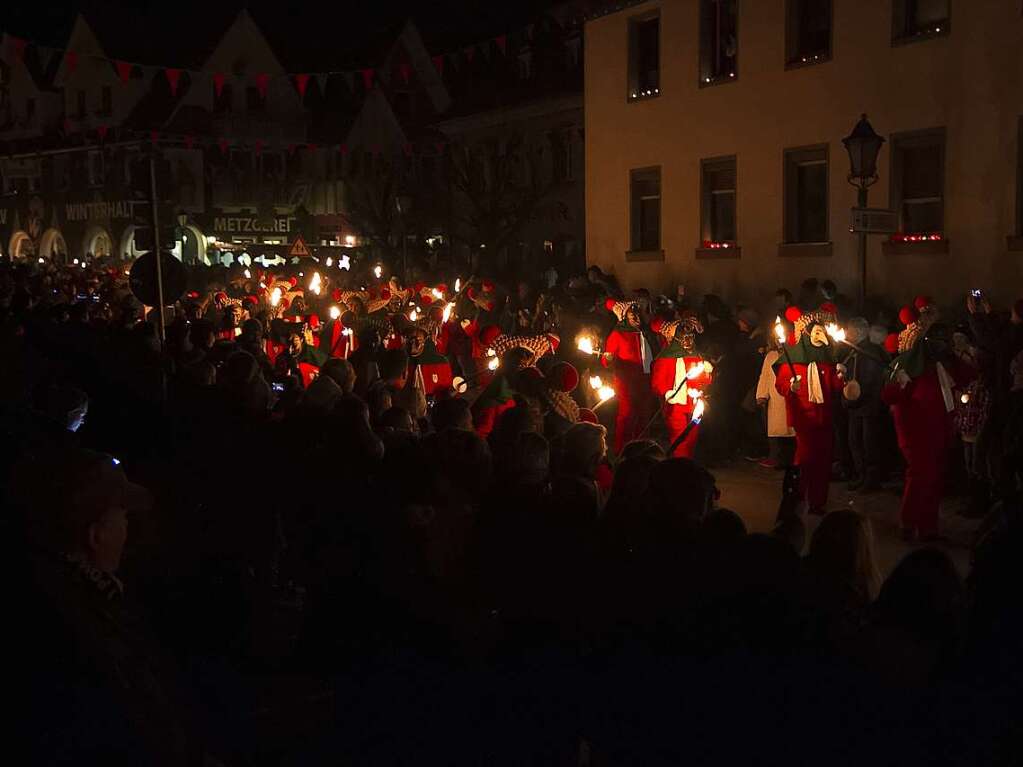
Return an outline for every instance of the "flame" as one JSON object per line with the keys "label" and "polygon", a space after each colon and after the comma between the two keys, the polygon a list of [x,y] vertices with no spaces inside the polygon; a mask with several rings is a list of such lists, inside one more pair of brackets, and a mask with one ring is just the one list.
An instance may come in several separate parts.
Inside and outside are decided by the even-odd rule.
{"label": "flame", "polygon": [[494,357],[496,356],[496,352],[493,348],[489,348],[487,351],[487,356],[490,357]]}
{"label": "flame", "polygon": [[418,318],[418,311],[414,308],[410,311],[409,316],[409,321],[416,322]]}
{"label": "flame", "polygon": [[382,266],[378,265],[373,269],[374,276],[379,280],[382,276]]}
{"label": "flame", "polygon": [[244,275],[246,279],[251,279],[251,275],[250,271],[247,267],[244,271]]}
{"label": "flame", "polygon": [[321,292],[321,278],[318,272],[314,272],[309,284],[309,289],[318,296]]}
{"label": "flame", "polygon": [[593,342],[591,338],[587,336],[583,336],[577,340],[577,348],[585,354],[594,354],[595,350],[593,346]]}
{"label": "flame", "polygon": [[598,390],[598,395],[601,402],[605,402],[610,399],[614,397],[616,393],[612,387],[608,386],[601,386]]}
{"label": "flame", "polygon": [[335,320],[339,318],[341,314],[341,311],[339,307],[334,305],[329,308],[329,314],[330,318]]}
{"label": "flame", "polygon": [[698,423],[702,420],[706,407],[706,401],[700,398],[697,402],[692,415],[692,421]]}
{"label": "flame", "polygon": [[842,343],[846,341],[846,331],[834,323],[829,323],[826,328],[826,332],[831,338],[837,342]]}
{"label": "flame", "polygon": [[443,293],[438,289],[435,288],[431,290],[433,297],[441,301],[444,297]]}
{"label": "flame", "polygon": [[351,328],[343,328],[342,331],[342,335],[345,336],[350,337],[354,334]]}
{"label": "flame", "polygon": [[448,303],[445,307],[442,314],[442,322],[447,323],[450,318],[455,305],[454,303]]}
{"label": "flame", "polygon": [[700,400],[703,398],[703,394],[702,390],[694,388],[687,388],[687,393],[689,398],[695,400]]}
{"label": "flame", "polygon": [[500,365],[500,360],[496,357],[492,357],[488,363],[488,369],[491,371],[496,371]]}
{"label": "flame", "polygon": [[780,317],[776,317],[776,322],[774,326],[774,331],[779,343],[785,344],[786,340],[786,331],[784,326]]}
{"label": "flame", "polygon": [[970,401],[970,397],[969,393],[963,393],[961,396],[961,400],[962,404],[968,404]]}
{"label": "flame", "polygon": [[460,292],[461,286],[461,282],[460,278],[456,278],[455,285],[455,291],[456,293]]}
{"label": "flame", "polygon": [[279,287],[275,287],[272,292],[270,296],[270,304],[275,307],[279,305],[282,296],[281,291]]}
{"label": "flame", "polygon": [[339,260],[338,265],[340,269],[345,270],[350,270],[351,264],[350,257],[344,254]]}
{"label": "flame", "polygon": [[328,268],[332,266],[333,265],[333,261],[332,257],[327,257],[325,263],[325,264]]}
{"label": "flame", "polygon": [[603,386],[603,382],[600,376],[594,376],[589,378],[589,384],[593,390],[600,390]]}
{"label": "flame", "polygon": [[693,380],[704,374],[706,367],[705,362],[699,362],[690,369],[687,373],[687,380]]}

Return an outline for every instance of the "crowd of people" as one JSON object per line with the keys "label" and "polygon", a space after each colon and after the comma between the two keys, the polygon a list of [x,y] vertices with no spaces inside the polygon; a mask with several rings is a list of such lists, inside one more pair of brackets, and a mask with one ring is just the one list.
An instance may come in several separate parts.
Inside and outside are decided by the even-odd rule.
{"label": "crowd of people", "polygon": [[[0,263],[6,559],[20,737],[32,764],[553,764],[564,765],[785,763],[1014,764],[1023,758],[1023,615],[1013,586],[1021,568],[1019,499],[1023,425],[1023,301],[1003,315],[972,293],[957,325],[921,295],[902,308],[853,308],[832,282],[810,280],[755,307],[623,289],[598,267],[567,279],[544,274],[544,285],[448,275],[404,283],[371,262],[347,268],[307,260],[276,272],[243,266],[192,271],[187,292],[160,314],[134,299],[125,263]],[[778,474],[777,523],[769,534],[751,533],[740,515],[722,506],[713,469],[746,459]],[[864,495],[902,485],[901,525],[910,553],[882,575],[870,516],[828,503],[835,480]],[[959,513],[983,518],[964,574],[941,546],[938,505],[949,489],[966,496]]]}

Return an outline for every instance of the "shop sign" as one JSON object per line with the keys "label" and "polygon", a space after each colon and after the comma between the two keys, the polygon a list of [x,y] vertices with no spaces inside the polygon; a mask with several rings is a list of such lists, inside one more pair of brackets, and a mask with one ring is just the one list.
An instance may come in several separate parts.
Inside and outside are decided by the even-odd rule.
{"label": "shop sign", "polygon": [[134,218],[134,206],[145,201],[127,200],[113,201],[84,202],[78,203],[72,202],[66,203],[66,221],[71,222],[79,222],[100,220],[129,219]]}
{"label": "shop sign", "polygon": [[239,234],[290,233],[296,217],[283,216],[266,219],[249,216],[215,216],[213,231],[232,234]]}

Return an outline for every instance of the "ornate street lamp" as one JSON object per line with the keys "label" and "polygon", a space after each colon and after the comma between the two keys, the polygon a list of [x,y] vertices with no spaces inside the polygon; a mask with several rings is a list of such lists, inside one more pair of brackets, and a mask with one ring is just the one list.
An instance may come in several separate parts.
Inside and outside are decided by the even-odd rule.
{"label": "ornate street lamp", "polygon": [[[843,139],[850,161],[850,171],[847,179],[850,184],[857,188],[857,207],[863,209],[868,207],[868,188],[878,181],[877,159],[885,139],[875,132],[864,113],[849,135]],[[867,234],[862,230],[859,234],[858,251],[861,275],[860,288],[860,300],[861,308],[865,305],[867,290]]]}

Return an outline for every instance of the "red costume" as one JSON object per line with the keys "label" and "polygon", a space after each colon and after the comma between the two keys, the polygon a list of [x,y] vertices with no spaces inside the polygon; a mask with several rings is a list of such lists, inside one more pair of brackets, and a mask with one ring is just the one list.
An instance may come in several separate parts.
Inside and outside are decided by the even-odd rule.
{"label": "red costume", "polygon": [[[795,430],[797,444],[795,460],[800,472],[800,492],[812,513],[823,513],[827,505],[834,447],[833,412],[836,398],[844,384],[832,359],[832,348],[824,330],[825,326],[836,321],[834,307],[825,303],[818,312],[804,314],[796,307],[790,307],[785,316],[795,325],[795,343],[787,345],[788,357],[783,353],[780,364],[776,366],[776,388],[785,398],[789,425]],[[820,346],[814,345],[811,336],[827,343]],[[800,382],[793,390],[793,378]]]}
{"label": "red costume", "polygon": [[[712,367],[693,351],[696,333],[702,332],[702,328],[694,317],[685,320],[668,322],[655,320],[651,328],[664,337],[666,342],[652,365],[651,385],[661,405],[668,432],[669,446],[684,432],[690,421],[700,395],[710,385],[712,378]],[[693,458],[700,428],[697,423],[673,452],[672,457]]]}
{"label": "red costume", "polygon": [[626,316],[630,309],[635,310],[635,303],[620,303],[609,299],[608,306],[619,318],[619,324],[610,334],[605,343],[602,365],[612,367],[614,375],[613,386],[618,407],[615,426],[614,451],[620,454],[625,445],[639,436],[649,418],[651,400],[650,391],[650,376],[654,352],[641,328],[627,323]]}

